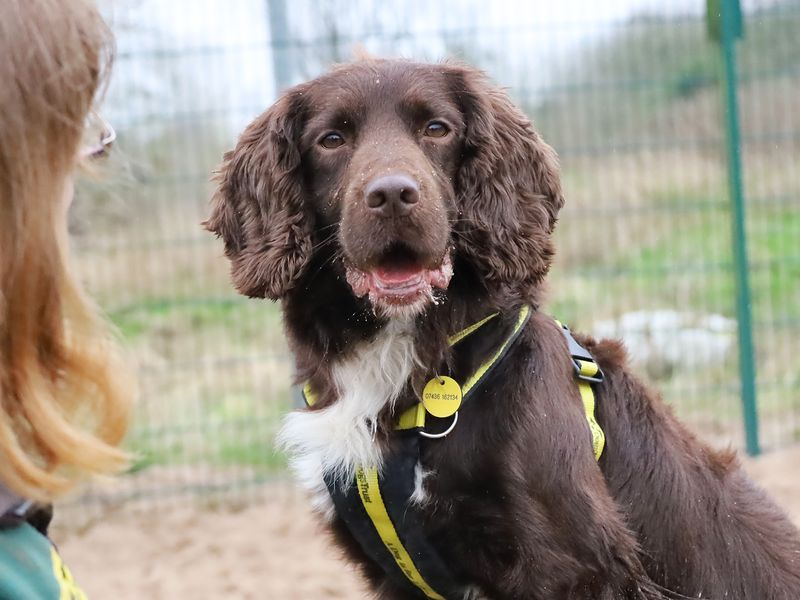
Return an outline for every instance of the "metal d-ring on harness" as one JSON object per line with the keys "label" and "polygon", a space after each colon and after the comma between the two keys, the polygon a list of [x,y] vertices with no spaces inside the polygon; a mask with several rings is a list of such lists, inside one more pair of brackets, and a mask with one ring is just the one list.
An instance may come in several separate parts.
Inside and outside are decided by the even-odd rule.
{"label": "metal d-ring on harness", "polygon": [[458,412],[455,412],[453,416],[453,420],[449,427],[444,431],[440,433],[429,433],[425,431],[420,431],[418,432],[420,436],[430,439],[440,439],[445,437],[451,433],[455,428],[458,421]]}
{"label": "metal d-ring on harness", "polygon": [[[357,468],[354,485],[343,484],[330,474],[325,474],[325,481],[337,513],[368,556],[383,569],[388,577],[412,597],[445,600],[463,598],[467,586],[457,578],[427,537],[415,505],[411,500],[414,493],[422,437],[435,440],[444,437],[453,431],[458,421],[458,411],[482,382],[502,360],[521,333],[531,314],[531,308],[525,305],[519,312],[513,328],[498,349],[459,386],[453,379],[436,375],[427,385],[458,385],[461,402],[445,403],[438,397],[426,405],[426,391],[421,401],[399,415],[394,428],[398,439],[379,472],[373,468]],[[568,329],[559,323],[567,342],[575,370],[586,417],[591,431],[594,456],[598,460],[604,447],[604,435],[594,416],[595,399],[592,385],[602,382],[603,374],[589,353],[575,341]],[[441,434],[425,431],[428,414],[439,416],[452,416],[453,422]],[[453,346],[499,315],[494,313],[451,337],[448,342]],[[317,399],[307,383],[302,390],[307,405],[312,406]]]}

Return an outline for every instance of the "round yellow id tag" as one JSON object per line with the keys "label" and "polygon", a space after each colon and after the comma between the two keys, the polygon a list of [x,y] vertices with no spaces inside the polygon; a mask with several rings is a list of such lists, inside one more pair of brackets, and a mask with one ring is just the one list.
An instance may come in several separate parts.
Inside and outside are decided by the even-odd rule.
{"label": "round yellow id tag", "polygon": [[425,386],[422,396],[422,401],[427,412],[436,417],[443,418],[451,416],[457,412],[460,406],[462,399],[462,391],[460,385],[453,379],[446,376],[431,379]]}

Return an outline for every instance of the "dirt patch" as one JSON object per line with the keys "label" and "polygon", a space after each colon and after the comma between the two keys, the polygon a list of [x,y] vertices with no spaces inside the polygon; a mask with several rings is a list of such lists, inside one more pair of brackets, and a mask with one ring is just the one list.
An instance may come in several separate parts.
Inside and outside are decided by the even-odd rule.
{"label": "dirt patch", "polygon": [[[208,598],[305,600],[323,598],[356,600],[368,596],[350,567],[343,562],[308,512],[302,495],[283,485],[275,485],[269,489],[269,499],[252,506],[237,510],[196,506],[181,506],[153,514],[116,510],[83,531],[68,530],[63,523],[54,528],[54,535],[66,560],[90,597],[95,599],[138,600],[142,597],[157,600],[204,599]],[[796,522],[800,523],[800,479],[797,468],[800,463],[799,447],[746,462],[748,470],[776,499]]]}
{"label": "dirt patch", "polygon": [[267,500],[245,508],[223,510],[194,504],[166,509],[154,514],[116,510],[83,531],[71,531],[63,524],[55,526],[53,536],[74,575],[91,599],[139,600],[144,597],[152,600],[215,599],[282,599],[292,600],[365,598],[366,594],[352,569],[340,559],[309,513],[303,495],[285,486],[277,484]]}

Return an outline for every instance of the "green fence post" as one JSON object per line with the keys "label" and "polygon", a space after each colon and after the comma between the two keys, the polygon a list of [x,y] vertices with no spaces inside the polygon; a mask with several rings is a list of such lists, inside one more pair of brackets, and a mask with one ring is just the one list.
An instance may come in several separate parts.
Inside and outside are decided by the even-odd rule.
{"label": "green fence post", "polygon": [[737,292],[736,304],[738,328],[740,378],[747,453],[753,456],[760,454],[756,394],[756,374],[753,345],[750,290],[741,161],[741,146],[738,111],[736,57],[735,48],[736,39],[742,35],[742,18],[739,0],[720,0],[719,5],[721,21],[721,47],[723,61],[725,92],[725,114],[729,191],[733,214],[732,225],[732,236]]}

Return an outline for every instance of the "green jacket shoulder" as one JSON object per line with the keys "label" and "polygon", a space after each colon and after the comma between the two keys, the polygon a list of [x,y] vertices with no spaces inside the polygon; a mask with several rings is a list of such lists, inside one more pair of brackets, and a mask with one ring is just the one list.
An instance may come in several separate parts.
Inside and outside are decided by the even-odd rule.
{"label": "green jacket shoulder", "polygon": [[17,525],[0,529],[0,600],[86,600],[86,596],[77,586],[50,540],[27,522]]}

